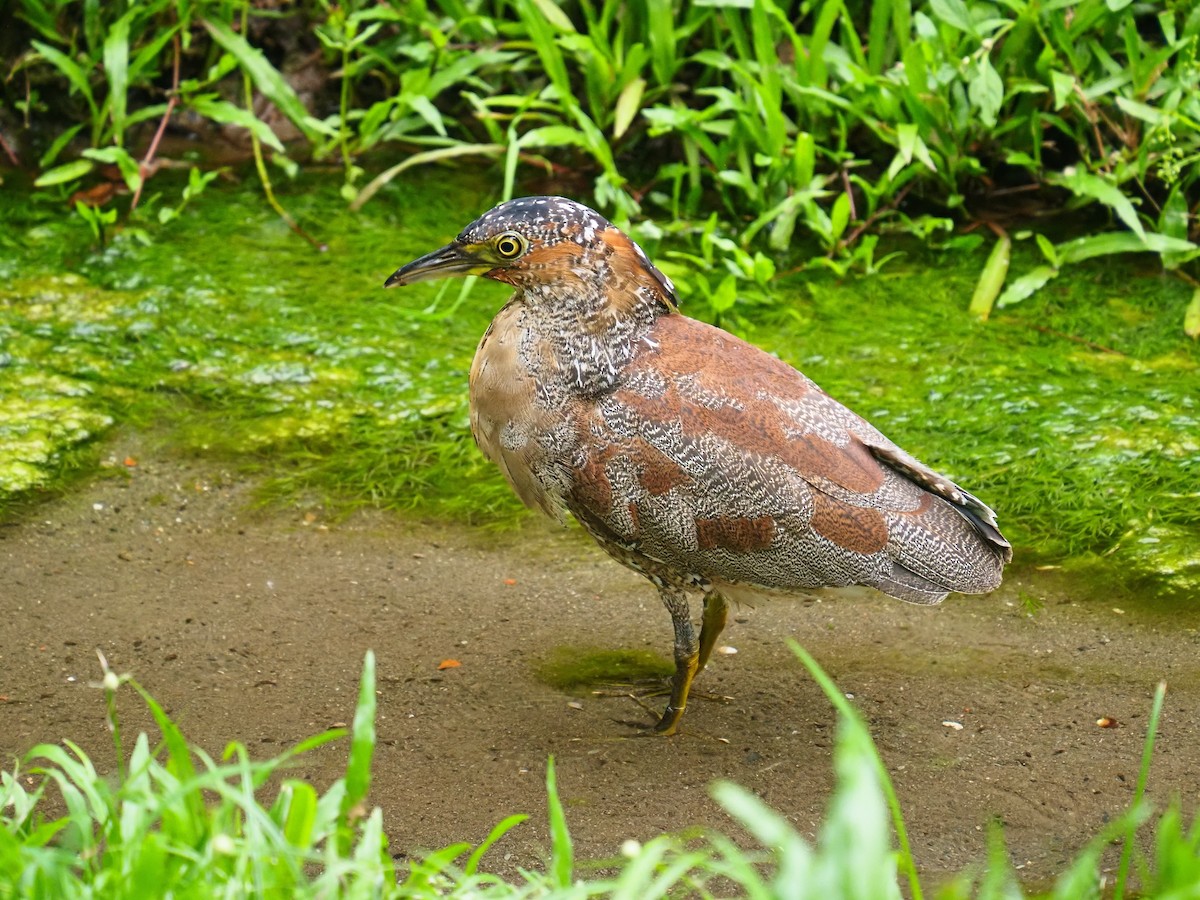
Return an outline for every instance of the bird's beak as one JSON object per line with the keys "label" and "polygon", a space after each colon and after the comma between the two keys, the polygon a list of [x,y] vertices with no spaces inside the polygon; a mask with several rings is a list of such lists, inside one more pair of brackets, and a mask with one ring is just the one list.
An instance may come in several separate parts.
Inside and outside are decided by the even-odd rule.
{"label": "bird's beak", "polygon": [[495,264],[482,259],[475,255],[470,248],[456,242],[452,243],[425,255],[401,267],[385,281],[384,287],[402,286],[424,281],[456,276],[481,275],[495,268]]}

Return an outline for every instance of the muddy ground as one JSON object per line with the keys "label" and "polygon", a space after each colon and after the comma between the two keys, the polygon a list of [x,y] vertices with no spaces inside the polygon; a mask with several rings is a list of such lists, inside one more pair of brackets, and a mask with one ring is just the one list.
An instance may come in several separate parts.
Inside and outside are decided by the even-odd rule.
{"label": "muddy ground", "polygon": [[[134,673],[199,745],[215,754],[236,739],[265,757],[330,726],[350,722],[364,651],[376,651],[379,675],[378,745],[372,792],[397,855],[482,838],[506,814],[532,814],[487,857],[494,872],[539,865],[548,850],[543,772],[548,754],[557,758],[560,788],[580,857],[611,857],[623,842],[699,824],[737,831],[706,792],[713,780],[727,777],[751,788],[812,836],[830,796],[834,712],[784,644],[790,635],[806,646],[864,712],[897,786],[917,861],[927,885],[984,858],[988,821],[1002,819],[1013,860],[1033,883],[1050,878],[1132,797],[1154,685],[1164,677],[1170,685],[1148,793],[1160,805],[1177,792],[1194,811],[1200,778],[1200,616],[1168,616],[1051,586],[1042,574],[1016,571],[1000,591],[985,597],[953,596],[938,609],[909,606],[868,591],[740,609],[722,641],[738,652],[715,656],[697,687],[732,699],[692,702],[679,735],[669,739],[638,735],[651,716],[627,697],[565,694],[537,677],[540,664],[557,651],[647,649],[670,659],[670,622],[649,585],[609,560],[578,532],[538,523],[502,536],[404,521],[373,512],[331,521],[315,508],[254,510],[252,484],[209,461],[179,461],[128,438],[113,445],[110,472],[0,528],[0,756],[6,765],[37,742],[71,738],[112,769],[95,650],[101,649],[117,671]],[[296,771],[322,789],[341,772],[348,746],[343,741],[302,758]],[[148,725],[133,694],[123,695],[126,727]],[[1031,616],[1021,594],[1044,601]]]}

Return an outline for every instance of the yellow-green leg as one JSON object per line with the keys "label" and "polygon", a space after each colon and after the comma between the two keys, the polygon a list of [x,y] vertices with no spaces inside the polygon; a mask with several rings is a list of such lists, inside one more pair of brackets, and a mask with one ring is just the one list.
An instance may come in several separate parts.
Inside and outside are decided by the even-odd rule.
{"label": "yellow-green leg", "polygon": [[685,592],[664,586],[659,592],[671,616],[675,634],[674,651],[676,670],[672,680],[670,700],[654,730],[665,735],[674,734],[685,709],[690,688],[696,675],[706,664],[717,639],[726,622],[728,605],[724,598],[713,591],[705,595],[701,634],[698,642],[691,622],[689,606]]}
{"label": "yellow-green leg", "polygon": [[718,593],[711,591],[705,595],[704,602],[702,625],[699,644],[699,656],[697,668],[697,673],[704,670],[717,640],[726,625],[728,612],[728,603],[724,597]]}

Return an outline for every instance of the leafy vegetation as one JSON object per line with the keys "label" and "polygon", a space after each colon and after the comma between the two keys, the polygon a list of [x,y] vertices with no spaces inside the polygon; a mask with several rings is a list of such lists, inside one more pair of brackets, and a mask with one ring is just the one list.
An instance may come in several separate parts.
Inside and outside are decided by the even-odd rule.
{"label": "leafy vegetation", "polygon": [[[115,749],[115,776],[110,777],[75,743],[35,746],[12,772],[0,772],[0,898],[155,897],[437,897],[540,898],[710,896],[713,890],[763,898],[900,898],[899,875],[912,898],[924,896],[894,791],[862,717],[808,654],[793,643],[794,651],[839,712],[834,759],[837,783],[815,845],[805,840],[786,818],[748,791],[728,782],[715,784],[712,795],[757,844],[710,831],[697,841],[664,834],[643,845],[629,841],[608,877],[584,878],[576,864],[552,758],[546,766],[551,853],[542,871],[524,871],[516,884],[485,871],[487,850],[528,817],[516,814],[504,819],[478,847],[458,843],[410,862],[406,871],[396,869],[379,808],[366,811],[375,739],[375,667],[373,653],[366,656],[352,729],[326,731],[269,760],[252,760],[243,744],[232,742],[218,761],[187,741],[177,725],[138,683],[109,669],[102,656],[102,688]],[[1122,853],[1112,897],[1125,897],[1133,870],[1139,875],[1139,897],[1189,896],[1200,879],[1200,821],[1186,825],[1175,803],[1158,818],[1152,855],[1143,854],[1136,839],[1151,815],[1143,796],[1166,687],[1161,684],[1154,698],[1134,803],[1078,855],[1043,896],[1063,900],[1096,895],[1101,883],[1099,853],[1112,841],[1121,841]],[[996,830],[987,872],[966,871],[938,893],[948,900],[1025,898]],[[286,778],[287,767],[298,755],[349,735],[347,771],[321,795],[303,779]],[[118,715],[118,693],[132,688],[142,697],[159,730],[156,746],[144,731],[136,735],[127,756]],[[51,812],[54,793],[61,797],[60,814]],[[900,846],[893,850],[888,813]]]}
{"label": "leafy vegetation", "polygon": [[[1187,2],[914,0],[788,4],[765,0],[687,4],[665,0],[445,0],[433,3],[305,0],[299,3],[151,0],[101,5],[80,0],[16,0],[22,28],[7,37],[9,121],[37,158],[37,186],[71,202],[98,235],[118,222],[111,179],[82,189],[108,164],[132,198],[124,212],[126,228],[173,217],[179,205],[142,197],[167,127],[248,139],[266,196],[279,212],[266,160],[293,178],[297,159],[338,160],[345,198],[358,207],[404,167],[452,158],[495,158],[505,197],[541,169],[558,190],[579,194],[590,180],[594,202],[623,223],[640,213],[663,221],[694,267],[695,290],[719,311],[770,283],[778,263],[871,273],[885,263],[876,257],[880,234],[899,231],[944,248],[976,245],[988,226],[1004,249],[1012,238],[1035,240],[1041,260],[1010,280],[1003,250],[980,282],[976,312],[1025,300],[1068,266],[1098,255],[1145,252],[1195,285],[1196,185],[1200,168],[1200,10]],[[362,185],[372,152],[399,148],[410,156]],[[1200,288],[1182,311],[1189,334],[1200,334]],[[182,200],[196,196],[213,172],[195,169]],[[1085,210],[1087,226],[1078,234],[1078,219],[1053,214]]]}

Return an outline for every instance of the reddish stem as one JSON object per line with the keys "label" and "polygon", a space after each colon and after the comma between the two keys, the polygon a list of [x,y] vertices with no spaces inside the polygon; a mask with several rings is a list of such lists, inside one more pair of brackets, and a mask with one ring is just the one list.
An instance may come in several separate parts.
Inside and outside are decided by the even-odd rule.
{"label": "reddish stem", "polygon": [[171,93],[162,119],[147,151],[139,166],[140,180],[131,202],[130,212],[137,207],[143,187],[150,174],[150,167],[173,110],[178,102],[178,95],[180,72],[180,47],[178,31],[173,37],[174,58],[173,65],[173,79]]}

